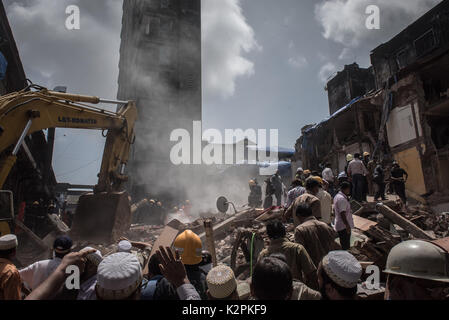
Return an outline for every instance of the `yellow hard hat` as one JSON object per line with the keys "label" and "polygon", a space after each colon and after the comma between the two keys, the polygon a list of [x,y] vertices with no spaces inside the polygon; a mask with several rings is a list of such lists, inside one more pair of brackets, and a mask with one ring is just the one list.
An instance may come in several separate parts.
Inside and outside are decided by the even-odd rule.
{"label": "yellow hard hat", "polygon": [[39,202],[38,201],[34,201],[33,204],[34,205],[39,205]]}
{"label": "yellow hard hat", "polygon": [[254,180],[250,180],[249,183],[250,187],[251,186],[257,185],[256,184]]}
{"label": "yellow hard hat", "polygon": [[351,154],[347,154],[346,158],[347,162],[349,162],[353,160],[354,158],[355,157]]}
{"label": "yellow hard hat", "polygon": [[322,178],[318,176],[312,176],[312,178],[319,182],[323,187],[324,183],[324,182]]}
{"label": "yellow hard hat", "polygon": [[173,244],[176,250],[178,250],[181,255],[181,259],[184,265],[194,265],[199,264],[202,260],[202,244],[201,240],[197,234],[190,230],[185,230],[184,232],[177,236]]}
{"label": "yellow hard hat", "polygon": [[305,169],[303,173],[306,174],[304,175],[311,174],[311,171],[307,169],[306,170]]}
{"label": "yellow hard hat", "polygon": [[369,156],[370,156],[370,153],[368,152],[364,152],[363,155],[364,157]]}

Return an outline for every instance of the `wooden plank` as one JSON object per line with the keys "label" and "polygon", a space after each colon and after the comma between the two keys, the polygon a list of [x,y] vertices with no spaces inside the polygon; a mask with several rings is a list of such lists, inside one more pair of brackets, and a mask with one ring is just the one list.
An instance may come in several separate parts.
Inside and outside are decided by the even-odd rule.
{"label": "wooden plank", "polygon": [[182,224],[182,223],[175,219],[171,221],[170,222],[170,223],[165,226],[162,232],[153,245],[152,248],[150,255],[151,257],[155,252],[155,251],[159,249],[160,246],[165,247],[171,247],[179,232],[179,228]]}
{"label": "wooden plank", "polygon": [[390,208],[382,204],[378,204],[376,207],[377,210],[394,223],[398,225],[411,234],[415,237],[426,240],[435,240],[435,238],[430,236],[425,232],[413,223],[400,215]]}
{"label": "wooden plank", "polygon": [[371,226],[373,226],[377,225],[377,223],[362,217],[353,215],[354,226],[358,229],[364,231],[368,231]]}

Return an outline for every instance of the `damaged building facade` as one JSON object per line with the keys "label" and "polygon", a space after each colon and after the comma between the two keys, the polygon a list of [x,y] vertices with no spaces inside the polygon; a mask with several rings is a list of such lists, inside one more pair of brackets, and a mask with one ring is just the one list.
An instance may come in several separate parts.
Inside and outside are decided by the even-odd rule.
{"label": "damaged building facade", "polygon": [[378,128],[380,127],[381,117],[382,92],[374,89],[374,76],[370,69],[359,68],[357,64],[345,66],[344,70],[338,73],[327,85],[327,89],[329,97],[329,108],[331,116],[327,119],[315,125],[306,126],[302,130],[302,135],[298,140],[295,147],[296,151],[295,159],[301,159],[303,167],[318,170],[319,164],[329,162],[333,168],[338,168],[339,172],[343,171],[346,165],[346,154],[364,151],[373,151],[376,145]]}
{"label": "damaged building facade", "polygon": [[[320,169],[318,165],[329,161],[340,173],[346,164],[344,154],[367,151],[379,158],[387,161],[396,160],[410,174],[406,186],[408,196],[430,204],[439,211],[449,211],[449,79],[447,75],[449,70],[449,1],[445,0],[424,15],[392,39],[374,49],[371,54],[371,68],[376,86],[371,87],[372,82],[362,78],[354,65],[348,66],[327,84],[331,117],[319,124],[303,128],[302,133],[296,144],[296,158],[302,160],[304,168]],[[368,77],[368,72],[361,71]]]}
{"label": "damaged building facade", "polygon": [[175,143],[170,140],[171,131],[179,128],[187,130],[193,136],[192,121],[201,121],[202,113],[201,68],[201,0],[124,0],[120,55],[118,99],[123,100],[136,100],[139,115],[136,125],[136,139],[132,152],[128,169],[130,180],[128,189],[134,198],[141,198],[149,194],[160,197],[179,187],[184,181],[195,178],[195,166],[174,166],[170,160],[170,150]]}
{"label": "damaged building facade", "polygon": [[407,188],[409,196],[419,199],[423,198],[446,212],[449,206],[444,203],[449,203],[449,79],[448,75],[449,67],[449,1],[443,1],[391,40],[373,50],[371,57],[372,64],[375,71],[377,87],[385,87],[385,94],[391,95],[391,105],[387,125],[388,145],[394,157],[409,173]]}

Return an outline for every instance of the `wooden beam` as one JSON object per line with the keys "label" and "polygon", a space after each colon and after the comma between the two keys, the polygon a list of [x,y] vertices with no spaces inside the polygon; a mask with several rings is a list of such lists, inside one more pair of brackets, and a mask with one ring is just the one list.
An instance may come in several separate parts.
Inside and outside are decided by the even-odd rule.
{"label": "wooden beam", "polygon": [[413,223],[407,219],[403,217],[390,208],[384,205],[379,203],[375,208],[388,219],[402,228],[417,238],[428,240],[436,240],[432,237],[425,232]]}

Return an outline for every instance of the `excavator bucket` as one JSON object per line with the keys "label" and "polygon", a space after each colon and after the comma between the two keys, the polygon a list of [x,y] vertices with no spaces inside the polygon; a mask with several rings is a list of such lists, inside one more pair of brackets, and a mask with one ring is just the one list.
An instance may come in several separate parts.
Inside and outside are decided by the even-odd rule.
{"label": "excavator bucket", "polygon": [[105,192],[96,194],[90,193],[82,195],[79,199],[70,235],[75,239],[81,241],[91,241],[95,243],[107,243],[114,242],[123,235],[129,228],[131,224],[131,209],[128,194],[125,192],[117,192],[107,193]]}

